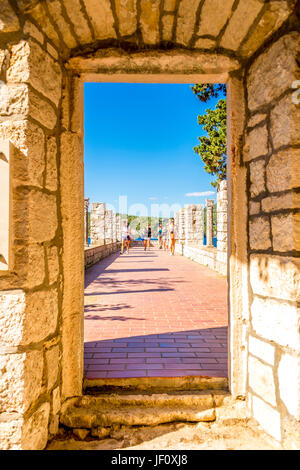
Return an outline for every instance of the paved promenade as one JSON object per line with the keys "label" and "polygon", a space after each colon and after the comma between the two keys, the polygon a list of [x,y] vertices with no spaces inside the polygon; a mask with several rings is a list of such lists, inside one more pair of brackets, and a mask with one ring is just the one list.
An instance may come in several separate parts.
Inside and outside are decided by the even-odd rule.
{"label": "paved promenade", "polygon": [[224,277],[192,261],[178,255],[172,256],[155,247],[146,253],[142,247],[131,248],[129,255],[114,254],[86,270],[85,307],[84,329],[85,333],[85,374],[88,379],[141,377],[170,377],[195,376],[227,377],[227,283]]}

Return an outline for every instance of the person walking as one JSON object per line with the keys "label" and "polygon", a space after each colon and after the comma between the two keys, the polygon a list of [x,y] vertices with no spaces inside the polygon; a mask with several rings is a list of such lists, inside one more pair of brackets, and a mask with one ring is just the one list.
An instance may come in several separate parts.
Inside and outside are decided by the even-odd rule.
{"label": "person walking", "polygon": [[145,230],[144,243],[144,251],[146,251],[148,247],[148,250],[150,250],[151,232],[151,227],[149,223],[148,224]]}
{"label": "person walking", "polygon": [[126,242],[127,252],[127,256],[129,253],[130,246],[131,236],[130,227],[128,223],[127,228],[127,233]]}
{"label": "person walking", "polygon": [[127,239],[128,233],[127,222],[128,221],[124,220],[122,225],[121,234],[121,250],[120,254],[123,254],[125,246],[127,246]]}
{"label": "person walking", "polygon": [[160,222],[159,226],[158,235],[158,239],[159,249],[162,249],[163,247],[163,232],[162,225]]}
{"label": "person walking", "polygon": [[163,247],[163,248],[165,252],[168,248],[168,228],[164,222],[162,233]]}
{"label": "person walking", "polygon": [[176,244],[175,223],[174,218],[172,218],[170,219],[169,230],[169,235],[170,249],[170,253],[173,257],[175,254],[175,242]]}

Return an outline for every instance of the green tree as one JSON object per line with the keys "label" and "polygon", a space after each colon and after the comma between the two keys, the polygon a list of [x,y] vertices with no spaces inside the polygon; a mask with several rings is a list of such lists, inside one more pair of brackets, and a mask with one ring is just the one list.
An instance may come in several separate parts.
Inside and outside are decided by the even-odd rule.
{"label": "green tree", "polygon": [[[198,124],[202,126],[207,135],[198,137],[200,144],[194,147],[194,151],[200,156],[205,165],[205,171],[217,177],[211,184],[214,187],[218,186],[219,182],[226,179],[226,166],[227,162],[226,153],[226,98],[218,100],[215,109],[208,108],[204,115],[198,115]],[[212,98],[218,98],[221,93],[226,96],[226,85],[222,84],[196,84],[190,88],[200,101],[205,103]]]}

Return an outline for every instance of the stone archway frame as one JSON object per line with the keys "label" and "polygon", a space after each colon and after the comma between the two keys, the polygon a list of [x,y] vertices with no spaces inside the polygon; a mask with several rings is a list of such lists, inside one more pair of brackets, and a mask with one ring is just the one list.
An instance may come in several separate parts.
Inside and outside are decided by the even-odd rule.
{"label": "stone archway frame", "polygon": [[84,119],[83,82],[167,83],[228,83],[228,201],[229,205],[228,242],[229,351],[229,380],[230,390],[233,396],[246,396],[247,354],[244,341],[249,313],[248,290],[249,292],[247,249],[247,212],[246,169],[240,157],[242,149],[242,136],[245,124],[245,103],[242,70],[241,64],[235,59],[227,55],[191,52],[180,49],[167,52],[151,51],[130,54],[116,49],[97,52],[84,57],[73,57],[65,64],[67,72],[63,92],[63,100],[60,177],[63,241],[63,274],[64,278],[62,336],[63,353],[62,360],[62,399],[82,394],[83,370],[83,306],[84,284],[83,249],[84,232],[83,217],[83,129]]}

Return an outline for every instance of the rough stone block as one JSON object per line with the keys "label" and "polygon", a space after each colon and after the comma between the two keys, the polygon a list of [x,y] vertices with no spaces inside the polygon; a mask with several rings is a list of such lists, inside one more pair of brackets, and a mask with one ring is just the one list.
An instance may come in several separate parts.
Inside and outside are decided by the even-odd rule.
{"label": "rough stone block", "polygon": [[290,88],[294,80],[296,80],[298,67],[296,58],[299,50],[299,40],[300,34],[296,32],[292,32],[282,37],[276,42],[269,47],[269,49],[258,57],[250,69],[247,80],[248,86],[248,101],[250,110],[256,109],[271,102],[282,94],[286,90]]}
{"label": "rough stone block", "polygon": [[249,355],[248,364],[248,369],[249,385],[254,393],[275,407],[276,405],[276,389],[274,379],[274,375],[272,367],[263,363],[257,359]]}
{"label": "rough stone block", "polygon": [[261,399],[253,395],[252,397],[252,410],[253,416],[261,425],[267,433],[273,437],[278,441],[281,441],[281,426],[280,413]]}
{"label": "rough stone block", "polygon": [[109,0],[84,0],[85,7],[88,15],[92,24],[97,39],[101,39],[116,38],[116,33],[114,27],[114,20]]}
{"label": "rough stone block", "polygon": [[39,43],[43,44],[44,40],[44,36],[34,24],[29,21],[26,21],[23,28],[24,34],[28,34],[31,37],[36,39]]}
{"label": "rough stone block", "polygon": [[162,19],[162,37],[164,41],[171,41],[172,39],[173,32],[174,16],[170,15],[164,15]]}
{"label": "rough stone block", "polygon": [[48,426],[50,410],[50,403],[43,403],[32,415],[31,417],[26,420],[23,428],[22,445],[22,449],[27,450],[43,450],[47,444],[48,436]]}
{"label": "rough stone block", "polygon": [[28,111],[31,117],[37,121],[42,125],[48,129],[53,130],[57,122],[58,117],[54,108],[49,102],[43,99],[36,93],[30,90],[29,97],[29,109]]}
{"label": "rough stone block", "polygon": [[300,260],[297,258],[286,257],[282,256],[262,255],[250,255],[250,282],[254,293],[260,295],[267,297],[272,297],[280,299],[296,301],[300,299]]}
{"label": "rough stone block", "polygon": [[53,390],[52,399],[52,411],[54,415],[58,414],[60,411],[61,406],[60,391],[59,387],[57,387]]}
{"label": "rough stone block", "polygon": [[291,13],[292,8],[293,7],[289,8],[288,1],[276,0],[268,3],[268,7],[259,21],[252,32],[250,36],[241,48],[242,55],[249,56],[253,54],[260,46],[272,33],[278,29]]}
{"label": "rough stone block", "polygon": [[262,204],[262,208],[264,212],[269,212],[276,211],[284,209],[294,209],[300,207],[300,193],[290,192],[280,195],[276,196],[272,196],[264,198],[261,202]]}
{"label": "rough stone block", "polygon": [[7,79],[9,82],[20,83],[29,83],[33,88],[52,101],[57,107],[61,94],[62,73],[59,64],[51,57],[35,42],[31,40],[27,41],[23,41],[13,46],[9,66],[7,72]]}
{"label": "rough stone block", "polygon": [[291,251],[293,250],[300,251],[300,212],[295,214],[289,214],[275,215],[271,217],[272,233],[273,243],[273,247],[274,251],[285,252]]}
{"label": "rough stone block", "polygon": [[280,398],[283,402],[288,411],[295,419],[300,420],[300,359],[299,355],[292,355],[288,353],[285,353],[281,356],[278,367],[278,372],[279,390]]}
{"label": "rough stone block", "polygon": [[47,5],[50,14],[55,22],[57,27],[60,31],[64,42],[68,48],[72,49],[78,46],[78,42],[72,33],[69,22],[66,21],[62,9],[62,3],[58,0],[51,0]]}
{"label": "rough stone block", "polygon": [[48,390],[52,389],[55,384],[56,383],[58,378],[59,362],[59,346],[57,345],[46,351],[45,356],[46,360],[47,374],[47,390]]}
{"label": "rough stone block", "polygon": [[246,137],[244,149],[244,157],[245,161],[249,161],[255,158],[268,154],[269,149],[268,144],[268,131],[266,125],[261,125],[263,126],[256,127],[251,130]]}
{"label": "rough stone block", "polygon": [[146,44],[154,44],[158,42],[159,38],[159,30],[158,26],[159,22],[160,9],[159,11],[160,0],[141,0],[141,13],[140,20],[143,39]]}
{"label": "rough stone block", "polygon": [[249,204],[249,214],[252,215],[258,214],[260,211],[260,204],[261,203],[257,202],[250,201]]}
{"label": "rough stone block", "polygon": [[250,182],[251,180],[250,192],[252,197],[258,196],[261,193],[265,191],[265,161],[263,160],[257,160],[259,161],[251,162],[250,165]]}
{"label": "rough stone block", "polygon": [[254,296],[253,302],[251,306],[251,316],[252,326],[255,332],[261,337],[285,347],[289,347],[297,350],[299,346],[299,333],[297,329],[299,322],[299,310],[295,304],[290,303],[283,301],[279,301],[275,299],[262,298]]}
{"label": "rough stone block", "polygon": [[249,335],[249,341],[248,345],[249,353],[253,355],[266,362],[272,366],[274,366],[275,356],[275,349],[274,345],[257,338],[253,336]]}
{"label": "rough stone block", "polygon": [[42,290],[27,294],[26,304],[26,312],[24,322],[24,334],[22,342],[24,344],[28,344],[32,342],[39,342],[55,332],[57,326],[58,310],[58,296],[56,288],[49,288],[49,290]]}
{"label": "rough stone block", "polygon": [[117,16],[119,21],[119,31],[121,36],[125,36],[133,34],[136,30],[137,26],[137,17],[136,19],[137,11],[137,0],[116,0],[115,3]]}
{"label": "rough stone block", "polygon": [[200,0],[193,1],[192,3],[188,0],[182,0],[180,3],[178,13],[177,21],[176,38],[176,42],[183,45],[187,46],[191,38],[193,33],[193,29],[196,19],[196,15],[199,3]]}
{"label": "rough stone block", "polygon": [[266,170],[267,180],[267,187],[270,192],[277,192],[286,190],[294,188],[299,186],[300,174],[300,167],[299,163],[300,153],[300,149],[294,148],[296,149],[289,149],[283,150],[271,156]]}
{"label": "rough stone block", "polygon": [[12,290],[4,292],[0,292],[0,344],[6,346],[17,346],[21,343],[25,310],[26,306],[25,293],[21,290]]}
{"label": "rough stone block", "polygon": [[27,261],[28,265],[28,271],[26,285],[29,289],[43,284],[45,277],[45,264],[44,251],[44,247],[40,245],[28,245],[28,257]]}
{"label": "rough stone block", "polygon": [[205,2],[201,11],[200,20],[198,31],[198,36],[204,35],[208,35],[212,36],[217,37],[221,30],[224,26],[230,15],[234,0],[224,0],[222,3],[222,8],[220,8],[220,4],[218,0],[209,0]]}
{"label": "rough stone block", "polygon": [[231,18],[220,43],[221,47],[228,49],[235,50],[239,48],[240,44],[246,35],[251,26],[263,7],[261,0],[249,0],[246,2],[240,2],[234,12]]}
{"label": "rough stone block", "polygon": [[57,212],[56,197],[37,190],[31,190],[28,197],[28,238],[31,243],[37,242],[37,243],[53,239],[56,233],[57,227]]}
{"label": "rough stone block", "polygon": [[300,106],[295,105],[292,101],[292,95],[288,94],[275,106],[271,112],[271,135],[274,147],[276,149],[283,146],[300,144]]}
{"label": "rough stone block", "polygon": [[254,250],[266,250],[271,247],[270,230],[270,225],[268,217],[261,216],[263,217],[255,217],[255,219],[250,220],[249,229],[250,248]]}
{"label": "rough stone block", "polygon": [[21,450],[21,441],[23,421],[22,417],[16,413],[6,413],[8,412],[0,414],[0,434],[1,450]]}

